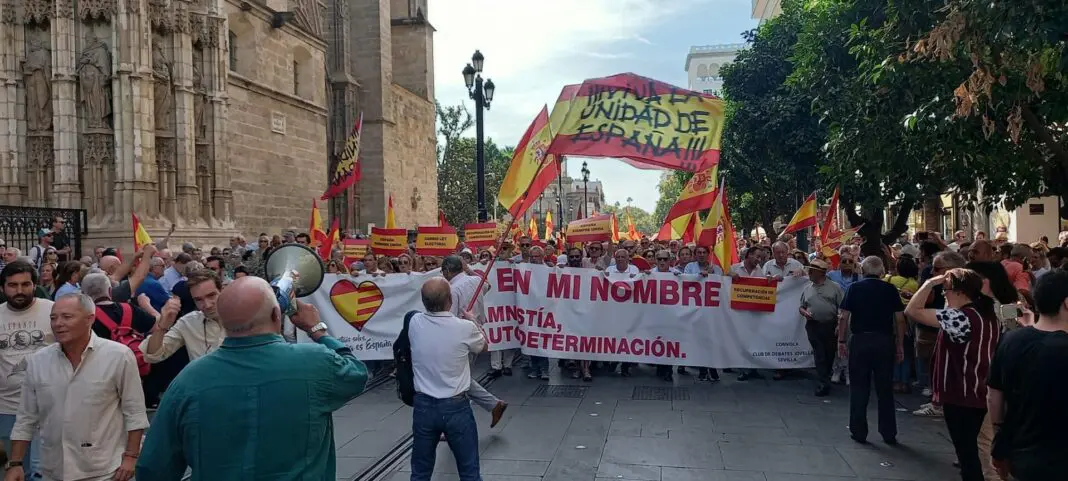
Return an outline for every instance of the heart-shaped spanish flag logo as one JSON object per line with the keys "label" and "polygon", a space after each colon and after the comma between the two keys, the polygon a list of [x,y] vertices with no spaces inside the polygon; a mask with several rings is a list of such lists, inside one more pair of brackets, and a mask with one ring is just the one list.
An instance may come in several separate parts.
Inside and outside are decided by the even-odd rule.
{"label": "heart-shaped spanish flag logo", "polygon": [[337,312],[349,323],[361,332],[364,326],[380,308],[383,300],[382,290],[375,283],[365,280],[358,285],[347,279],[343,279],[336,282],[330,290],[330,299]]}

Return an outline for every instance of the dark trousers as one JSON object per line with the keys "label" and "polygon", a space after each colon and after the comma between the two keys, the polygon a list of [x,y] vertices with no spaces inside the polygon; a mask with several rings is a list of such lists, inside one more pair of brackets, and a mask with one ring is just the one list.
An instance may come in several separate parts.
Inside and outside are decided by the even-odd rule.
{"label": "dark trousers", "polygon": [[885,438],[895,438],[897,434],[895,407],[892,386],[892,375],[895,362],[895,341],[891,335],[874,333],[854,333],[849,344],[848,363],[850,386],[850,431],[855,438],[865,439],[868,433],[866,413],[873,382],[877,398],[878,426],[879,433]]}
{"label": "dark trousers", "polygon": [[987,411],[986,409],[961,406],[947,403],[943,405],[944,419],[960,465],[961,477],[962,481],[983,481],[984,477],[980,460],[977,439],[983,424]]}
{"label": "dark trousers", "polygon": [[813,350],[813,354],[819,387],[830,386],[832,371],[837,349],[837,324],[833,322],[821,322],[810,320],[806,322],[806,330],[808,338]]}
{"label": "dark trousers", "polygon": [[413,449],[411,459],[411,481],[427,481],[431,479],[436,457],[436,450],[441,434],[445,434],[447,442],[455,458],[459,480],[464,481],[481,481],[479,462],[479,449],[477,428],[468,397],[463,395],[445,399],[438,399],[418,393],[414,396],[413,417]]}

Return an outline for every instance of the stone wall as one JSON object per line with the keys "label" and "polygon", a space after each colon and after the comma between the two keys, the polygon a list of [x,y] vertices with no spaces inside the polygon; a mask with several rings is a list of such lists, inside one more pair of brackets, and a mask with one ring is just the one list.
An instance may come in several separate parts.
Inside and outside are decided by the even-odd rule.
{"label": "stone wall", "polygon": [[[392,192],[397,223],[399,227],[413,228],[418,225],[436,225],[438,217],[435,120],[434,103],[394,83],[392,87],[394,125],[389,129],[384,148],[385,181],[386,197]],[[363,189],[372,189],[376,187],[368,185]]]}
{"label": "stone wall", "polygon": [[236,63],[228,78],[228,128],[229,156],[233,177],[232,182],[235,228],[249,236],[261,232],[276,233],[293,226],[306,231],[312,199],[321,196],[327,181],[327,118],[324,63],[326,46],[322,41],[288,25],[272,30],[266,11],[241,12],[235,4],[227,3],[232,43],[236,49]]}

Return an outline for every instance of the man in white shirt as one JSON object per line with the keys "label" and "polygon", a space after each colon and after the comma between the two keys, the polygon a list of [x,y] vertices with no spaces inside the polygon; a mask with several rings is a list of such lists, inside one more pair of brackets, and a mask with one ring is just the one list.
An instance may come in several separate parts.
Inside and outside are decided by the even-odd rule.
{"label": "man in white shirt", "polygon": [[772,244],[772,251],[773,259],[769,260],[763,267],[764,272],[766,276],[780,280],[792,276],[800,276],[804,275],[804,266],[799,262],[789,256],[789,247],[785,242],[779,241]]}
{"label": "man in white shirt", "polygon": [[189,254],[183,252],[178,254],[175,258],[172,265],[165,270],[162,277],[158,280],[168,292],[171,292],[175,285],[182,280],[186,270],[187,264],[193,260]]}
{"label": "man in white shirt", "polygon": [[707,246],[698,246],[694,249],[695,253],[695,260],[684,266],[683,274],[692,274],[704,276],[708,276],[709,274],[722,275],[723,273],[719,266],[710,263],[710,253]]}
{"label": "man in white shirt", "polygon": [[731,278],[744,277],[765,277],[765,273],[759,263],[761,248],[757,247],[750,247],[742,252],[743,257],[742,261],[731,266],[730,272]]}
{"label": "man in white shirt", "polygon": [[42,439],[40,473],[48,480],[102,481],[106,480],[127,481],[133,477],[143,432],[148,425],[143,394],[134,353],[125,345],[98,337],[92,331],[96,308],[91,298],[81,293],[63,296],[54,303],[51,314],[51,327],[57,341],[27,358],[27,372],[16,422],[11,436],[13,445],[5,481],[24,481],[24,473],[21,465],[29,443],[36,435]]}
{"label": "man in white shirt", "polygon": [[145,360],[150,363],[158,363],[168,358],[181,348],[186,347],[191,362],[219,348],[225,335],[224,331],[218,319],[216,304],[222,288],[222,281],[214,271],[203,269],[188,273],[186,284],[198,310],[189,313],[176,319],[181,304],[177,297],[172,297],[160,312],[160,317],[149,335],[141,342],[140,347]]}
{"label": "man in white shirt", "polygon": [[[443,259],[441,267],[441,273],[450,284],[452,307],[450,311],[454,316],[461,316],[473,298],[477,298],[471,314],[476,318],[477,325],[481,325],[485,322],[484,311],[484,295],[489,289],[489,283],[484,283],[482,293],[476,293],[481,282],[480,277],[464,273],[465,266],[458,256],[448,256]],[[468,393],[474,403],[492,414],[491,428],[496,427],[508,405],[489,392],[476,381],[472,380]]]}
{"label": "man in white shirt", "polygon": [[465,320],[452,315],[452,297],[450,285],[444,278],[432,278],[422,286],[421,295],[426,312],[414,315],[409,326],[415,389],[413,420],[413,453],[411,457],[412,481],[429,481],[434,468],[436,447],[441,435],[445,434],[454,455],[460,481],[480,481],[478,434],[467,392],[471,384],[469,356],[485,351],[488,344],[480,327],[472,319],[476,318],[465,312]]}
{"label": "man in white shirt", "polygon": [[[0,305],[0,336],[7,341],[0,345],[0,435],[7,453],[11,452],[10,434],[14,426],[21,396],[21,389],[26,369],[26,357],[54,342],[49,317],[53,304],[51,300],[35,298],[34,294],[38,283],[37,270],[29,262],[17,261],[5,266],[0,273],[0,281],[7,301]],[[34,442],[30,446],[28,462],[24,468],[27,474],[36,473],[39,443]]]}
{"label": "man in white shirt", "polygon": [[605,277],[608,277],[625,275],[629,277],[634,277],[640,273],[639,269],[630,262],[631,258],[630,252],[625,249],[621,248],[616,250],[613,256],[615,262],[604,270]]}

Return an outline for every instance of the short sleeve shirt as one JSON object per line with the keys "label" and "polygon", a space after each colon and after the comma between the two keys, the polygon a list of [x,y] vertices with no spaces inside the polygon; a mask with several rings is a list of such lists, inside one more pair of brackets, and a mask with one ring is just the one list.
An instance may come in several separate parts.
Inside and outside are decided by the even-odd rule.
{"label": "short sleeve shirt", "polygon": [[898,291],[894,286],[880,279],[874,278],[866,278],[851,285],[845,296],[841,307],[850,313],[850,328],[852,333],[880,333],[890,335],[894,334],[894,320],[895,314],[904,310]]}

